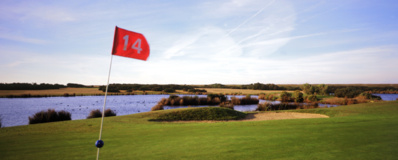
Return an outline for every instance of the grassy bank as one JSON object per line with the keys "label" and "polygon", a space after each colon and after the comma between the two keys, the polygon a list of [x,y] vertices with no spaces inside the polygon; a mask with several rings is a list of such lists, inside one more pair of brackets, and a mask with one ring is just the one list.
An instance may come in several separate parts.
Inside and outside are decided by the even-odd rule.
{"label": "grassy bank", "polygon": [[[396,159],[398,143],[398,101],[371,103],[337,107],[303,110],[292,110],[288,112],[304,112],[326,114],[331,118],[262,121],[240,122],[193,123],[181,123],[153,122],[148,120],[158,115],[172,110],[159,111],[123,116],[105,118],[103,137],[105,144],[100,153],[100,159],[248,159]],[[0,159],[94,159],[96,154],[94,143],[98,137],[100,119],[79,120],[3,128],[0,129]]]}

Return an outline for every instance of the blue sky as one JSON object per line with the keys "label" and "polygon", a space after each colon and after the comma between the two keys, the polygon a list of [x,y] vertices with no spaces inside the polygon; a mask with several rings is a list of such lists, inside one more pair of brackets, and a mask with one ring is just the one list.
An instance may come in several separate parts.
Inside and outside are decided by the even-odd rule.
{"label": "blue sky", "polygon": [[137,60],[114,56],[110,83],[174,84],[209,84],[213,83],[234,84],[265,83],[288,84],[319,83],[398,83],[398,2],[393,0],[337,0],[333,1],[309,0],[239,0],[157,1],[153,0],[139,1],[86,1],[82,0],[54,1],[50,0],[36,1],[15,1],[1,0],[0,5],[0,70],[1,82],[6,83],[16,82],[57,83],[78,83],[90,85],[106,85],[115,26],[141,33],[145,35],[151,47],[151,54],[147,61]]}

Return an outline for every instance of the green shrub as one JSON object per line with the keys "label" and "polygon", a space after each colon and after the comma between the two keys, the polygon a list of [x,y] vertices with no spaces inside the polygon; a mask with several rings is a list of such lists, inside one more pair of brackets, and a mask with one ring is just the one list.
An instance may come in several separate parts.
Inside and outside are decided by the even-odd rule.
{"label": "green shrub", "polygon": [[[92,110],[87,118],[87,119],[94,118],[102,117],[102,112],[98,109],[94,110]],[[104,113],[105,113],[104,116],[104,117],[115,116],[116,116],[116,113],[110,109],[106,109]]]}
{"label": "green shrub", "polygon": [[292,102],[293,101],[292,98],[292,94],[288,92],[284,91],[280,94],[281,103],[282,102]]}
{"label": "green shrub", "polygon": [[315,95],[309,95],[305,97],[307,103],[308,102],[317,102],[318,100],[317,96]]}
{"label": "green shrub", "polygon": [[303,94],[304,93],[302,93],[298,90],[297,89],[294,93],[294,101],[297,103],[303,102],[304,101]]}
{"label": "green shrub", "polygon": [[208,94],[207,97],[211,99],[218,98],[219,98],[220,101],[223,102],[227,100],[227,97],[225,95],[221,94]]}
{"label": "green shrub", "polygon": [[171,93],[176,92],[175,89],[171,88],[167,88],[163,90],[163,91],[167,93]]}
{"label": "green shrub", "polygon": [[46,111],[42,111],[38,112],[31,117],[29,117],[29,124],[33,124],[50,122],[63,121],[67,120],[71,120],[71,115],[69,112],[65,111],[62,110],[62,111],[57,112],[53,109],[49,109]]}
{"label": "green shrub", "polygon": [[106,117],[115,116],[116,116],[116,114],[113,110],[109,109],[106,109],[105,112],[104,116]]}
{"label": "green shrub", "polygon": [[349,98],[353,98],[357,96],[363,92],[362,90],[352,87],[348,87],[344,88],[336,89],[334,93],[336,97],[340,97],[344,98],[345,97]]}
{"label": "green shrub", "polygon": [[160,115],[156,118],[153,120],[174,121],[183,120],[187,121],[192,120],[235,120],[242,119],[246,117],[246,114],[238,111],[232,110],[227,108],[217,107],[205,107],[201,108],[198,108],[182,110],[179,110],[163,114]]}
{"label": "green shrub", "polygon": [[380,96],[372,95],[371,93],[365,92],[363,93],[361,93],[360,96],[362,96],[366,98],[366,99],[375,100],[382,100]]}

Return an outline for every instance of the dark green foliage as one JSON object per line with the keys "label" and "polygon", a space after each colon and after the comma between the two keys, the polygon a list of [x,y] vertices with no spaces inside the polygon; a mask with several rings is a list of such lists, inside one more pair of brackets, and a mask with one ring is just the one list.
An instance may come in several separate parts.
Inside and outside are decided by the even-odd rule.
{"label": "dark green foliage", "polygon": [[329,86],[324,84],[320,84],[316,86],[314,86],[310,84],[306,83],[307,84],[303,84],[301,88],[302,88],[303,92],[309,95],[316,94],[323,95],[327,95],[329,92],[328,87],[329,89]]}
{"label": "dark green foliage", "polygon": [[[111,84],[108,86],[116,89],[114,90],[127,90],[131,89],[132,90],[153,91],[162,91],[166,89],[183,90],[193,89],[195,88],[194,86],[182,85],[169,84],[167,85],[149,84]],[[99,90],[105,90],[103,89],[107,86],[101,86],[100,85]]]}
{"label": "dark green foliage", "polygon": [[266,111],[283,110],[300,109],[307,109],[314,108],[318,108],[318,103],[305,104],[299,103],[282,103],[278,104],[266,103],[261,103],[263,104],[259,104],[256,110],[257,111]]}
{"label": "dark green foliage", "polygon": [[214,83],[216,84],[204,85],[204,88],[229,88],[229,87],[218,83]]}
{"label": "dark green foliage", "polygon": [[226,101],[227,97],[225,95],[221,94],[208,94],[207,97],[211,99],[218,98],[220,98],[218,99],[222,102]]}
{"label": "dark green foliage", "polygon": [[39,84],[35,83],[0,83],[0,90],[36,90],[53,89],[58,89],[67,87],[65,85],[57,84],[49,84],[43,83]]}
{"label": "dark green foliage", "polygon": [[86,88],[87,86],[81,84],[73,83],[69,83],[68,82],[67,87],[80,88]]}
{"label": "dark green foliage", "polygon": [[212,95],[207,97],[202,97],[200,98],[196,96],[192,97],[190,96],[186,96],[180,97],[176,95],[170,95],[169,98],[162,98],[158,103],[158,105],[169,106],[188,105],[218,105],[221,103],[226,101],[226,97],[223,95]]}
{"label": "dark green foliage", "polygon": [[273,94],[260,94],[258,97],[258,99],[267,100],[275,101],[277,98],[278,97]]}
{"label": "dark green foliage", "polygon": [[271,84],[266,84],[258,83],[257,81],[257,83],[246,85],[234,86],[230,88],[237,89],[245,89],[262,90],[286,90],[286,88],[277,86],[278,85],[273,84],[269,83]]}
{"label": "dark green foliage", "polygon": [[192,93],[197,93],[198,92],[203,93],[208,92],[206,90],[202,89],[187,89],[189,90],[185,90]]}
{"label": "dark green foliage", "polygon": [[318,101],[318,99],[316,95],[309,95],[305,97],[306,101],[309,102],[314,102]]}
{"label": "dark green foliage", "polygon": [[292,94],[288,92],[284,91],[282,92],[281,92],[280,96],[281,102],[292,102],[293,101],[292,96]]}
{"label": "dark green foliage", "polygon": [[87,118],[87,119],[91,118],[95,118],[102,117],[102,112],[98,109],[94,110],[92,110]]}
{"label": "dark green foliage", "polygon": [[104,116],[106,117],[115,116],[116,116],[116,114],[113,110],[109,109],[106,109],[105,112]]}
{"label": "dark green foliage", "polygon": [[304,101],[303,94],[304,93],[302,93],[298,90],[297,89],[294,93],[294,101],[297,103],[303,102]]}
{"label": "dark green foliage", "polygon": [[179,110],[167,113],[160,115],[155,119],[153,120],[173,121],[177,121],[182,120],[186,121],[193,120],[235,120],[242,119],[246,117],[246,114],[241,112],[226,108],[218,107],[206,107],[202,108],[198,108],[182,110]]}
{"label": "dark green foliage", "polygon": [[348,88],[344,88],[336,89],[334,93],[336,97],[342,97],[353,98],[357,96],[363,92],[363,90],[357,88],[351,87],[346,87]]}
{"label": "dark green foliage", "polygon": [[360,96],[362,96],[366,98],[366,99],[375,100],[382,100],[380,96],[372,95],[371,93],[365,92],[363,93],[361,93]]}
{"label": "dark green foliage", "polygon": [[330,85],[328,89],[330,93],[336,93],[334,92],[338,89],[347,88],[353,88],[357,90],[366,91],[370,93],[374,93],[389,94],[387,93],[393,94],[397,94],[398,92],[398,85],[396,84],[361,84],[363,85],[358,84],[356,85]]}
{"label": "dark green foliage", "polygon": [[317,94],[322,95],[328,95],[329,93],[329,89],[328,91],[329,86],[324,84],[319,84],[317,87],[317,92],[318,90]]}
{"label": "dark green foliage", "polygon": [[62,110],[62,111],[57,112],[53,109],[49,109],[46,111],[42,111],[38,112],[31,117],[29,117],[29,124],[43,123],[50,122],[63,121],[67,120],[71,120],[71,114],[68,112]]}
{"label": "dark green foliage", "polygon": [[[102,117],[102,112],[98,109],[94,110],[92,110],[87,118],[87,119],[91,118],[95,118]],[[105,113],[104,116],[104,117],[115,116],[116,116],[116,114],[113,110],[109,109],[106,109],[104,113]]]}
{"label": "dark green foliage", "polygon": [[[108,88],[108,92],[118,92],[116,93],[120,92],[119,88],[115,86],[109,85]],[[100,90],[104,92],[106,92],[106,86],[100,86],[99,89]]]}
{"label": "dark green foliage", "polygon": [[171,93],[175,92],[175,89],[171,88],[167,88],[167,89],[162,90],[167,93]]}

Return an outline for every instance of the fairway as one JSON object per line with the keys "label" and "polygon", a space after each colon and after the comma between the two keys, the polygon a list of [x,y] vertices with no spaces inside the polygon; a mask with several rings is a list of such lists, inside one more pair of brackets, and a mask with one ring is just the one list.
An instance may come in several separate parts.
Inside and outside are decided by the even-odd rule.
{"label": "fairway", "polygon": [[[159,114],[170,110],[143,113],[131,115],[106,118],[104,122],[103,139],[105,144],[100,153],[100,159],[224,159],[228,160],[233,159],[396,159],[398,143],[398,101],[393,101],[326,108],[302,110],[291,110],[287,112],[300,112],[324,114],[331,118],[277,120],[261,121],[235,121],[231,122],[201,123],[196,122],[184,123],[153,122],[148,120]],[[96,159],[96,148],[94,144],[98,137],[100,119],[90,119],[88,120],[80,120],[4,128],[0,128],[0,159]]]}

